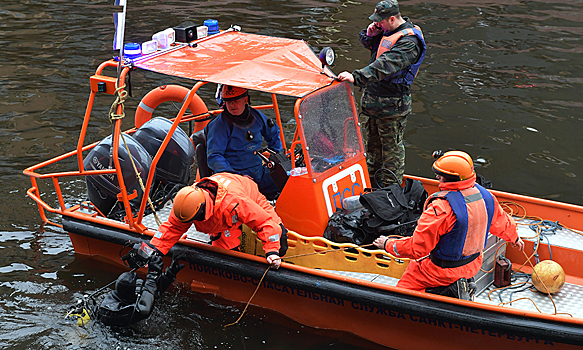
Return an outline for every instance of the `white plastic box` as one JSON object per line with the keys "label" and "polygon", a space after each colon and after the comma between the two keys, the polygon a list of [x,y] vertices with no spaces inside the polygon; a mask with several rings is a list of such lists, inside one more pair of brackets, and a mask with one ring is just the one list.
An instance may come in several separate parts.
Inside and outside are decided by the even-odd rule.
{"label": "white plastic box", "polygon": [[145,55],[156,52],[158,47],[158,44],[156,40],[151,40],[149,41],[143,42],[141,46],[142,50],[142,54]]}
{"label": "white plastic box", "polygon": [[175,32],[173,28],[168,28],[163,31],[157,33],[152,36],[152,39],[156,41],[158,45],[158,49],[166,49],[170,47],[175,41]]}

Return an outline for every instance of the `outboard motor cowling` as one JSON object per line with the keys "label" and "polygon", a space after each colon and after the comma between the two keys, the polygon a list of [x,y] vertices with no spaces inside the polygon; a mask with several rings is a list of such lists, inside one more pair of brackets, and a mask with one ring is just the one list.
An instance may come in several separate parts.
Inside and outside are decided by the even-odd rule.
{"label": "outboard motor cowling", "polygon": [[[164,185],[169,183],[186,185],[189,181],[194,163],[195,150],[193,145],[187,134],[179,127],[177,127],[156,166],[156,172],[155,183],[160,182]],[[173,122],[168,119],[160,117],[155,117],[142,125],[133,135],[136,141],[142,145],[148,152],[153,159],[158,151],[173,124]]]}
{"label": "outboard motor cowling", "polygon": [[[119,144],[118,155],[124,181],[128,194],[132,194],[136,190],[139,196],[129,201],[135,211],[138,208],[143,196],[143,191],[136,177],[134,169],[134,164],[143,182],[145,183],[152,161],[151,157],[144,147],[131,136],[124,134],[123,136],[131,153],[127,153],[126,146],[120,137]],[[116,174],[87,176],[86,180],[89,199],[107,217],[121,220],[126,215],[122,205],[117,203],[117,195],[121,192]],[[93,148],[85,158],[83,163],[85,170],[93,170],[114,169],[113,159],[112,136],[110,135],[104,139]],[[129,155],[133,158],[133,165]]]}

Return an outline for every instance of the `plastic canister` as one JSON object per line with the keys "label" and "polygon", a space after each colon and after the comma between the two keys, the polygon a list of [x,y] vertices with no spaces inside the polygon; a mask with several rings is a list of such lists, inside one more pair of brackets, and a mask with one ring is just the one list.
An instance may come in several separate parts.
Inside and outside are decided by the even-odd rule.
{"label": "plastic canister", "polygon": [[157,51],[158,44],[155,40],[152,40],[142,43],[142,54],[145,55],[152,53]]}
{"label": "plastic canister", "polygon": [[361,208],[363,207],[359,200],[360,196],[358,194],[357,196],[353,196],[344,198],[342,201],[342,205],[343,209],[350,210]]}
{"label": "plastic canister", "polygon": [[171,44],[175,43],[175,32],[173,28],[168,28],[163,31],[157,33],[152,36],[152,40],[155,40],[158,44],[158,48],[161,49],[165,49],[169,48]]}
{"label": "plastic canister", "polygon": [[205,25],[208,29],[208,35],[211,35],[219,33],[219,28],[218,21],[214,19],[208,19],[204,21],[204,27]]}
{"label": "plastic canister", "polygon": [[141,57],[142,52],[141,51],[140,44],[138,43],[126,43],[124,46],[124,57],[130,59],[134,59],[140,57]]}

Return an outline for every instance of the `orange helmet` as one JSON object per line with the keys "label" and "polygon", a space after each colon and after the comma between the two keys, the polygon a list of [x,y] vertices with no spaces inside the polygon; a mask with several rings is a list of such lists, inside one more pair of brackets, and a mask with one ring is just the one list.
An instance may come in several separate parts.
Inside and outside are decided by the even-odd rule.
{"label": "orange helmet", "polygon": [[221,90],[221,98],[225,101],[232,101],[240,99],[244,97],[248,96],[248,90],[244,88],[233,86],[224,85]]}
{"label": "orange helmet", "polygon": [[475,174],[472,158],[467,153],[460,151],[449,151],[445,153],[434,162],[432,168],[433,172],[446,178],[447,181],[459,181],[468,179]]}
{"label": "orange helmet", "polygon": [[203,204],[205,204],[205,198],[203,192],[203,190],[197,187],[187,186],[178,191],[174,199],[173,205],[173,209],[174,214],[180,222],[188,222],[192,220],[195,216]]}

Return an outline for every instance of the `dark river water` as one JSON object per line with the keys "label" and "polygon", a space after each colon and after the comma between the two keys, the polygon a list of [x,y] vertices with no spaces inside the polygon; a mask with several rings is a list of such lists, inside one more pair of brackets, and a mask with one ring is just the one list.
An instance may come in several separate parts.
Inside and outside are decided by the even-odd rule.
{"label": "dark river water", "polygon": [[[22,169],[75,148],[89,92],[88,83],[98,64],[113,56],[113,0],[0,0],[0,348],[13,349],[371,349],[375,346],[350,335],[307,328],[266,310],[251,307],[239,325],[224,330],[222,326],[237,319],[244,306],[174,287],[161,300],[148,322],[119,333],[96,324],[84,330],[63,320],[68,309],[84,292],[94,290],[115,279],[121,270],[105,263],[76,256],[67,235],[55,227],[42,227],[36,205],[25,194],[31,183],[22,173]],[[462,149],[474,156],[478,172],[492,182],[495,189],[583,205],[583,139],[580,134],[583,127],[583,4],[580,0],[508,1],[412,1],[401,1],[401,12],[423,28],[428,47],[427,57],[413,86],[414,107],[406,130],[406,173],[431,177],[431,152],[436,149]],[[153,33],[189,20],[201,23],[210,17],[219,20],[221,30],[238,23],[247,32],[304,39],[314,47],[332,46],[337,53],[336,73],[365,66],[369,54],[358,42],[358,31],[366,26],[376,1],[246,0],[182,1],[129,0],[126,42],[148,40]],[[111,131],[105,115],[111,101],[97,103],[97,117],[92,120],[89,139],[97,142]],[[137,73],[132,79],[134,97],[126,105],[130,115],[142,96],[155,86]],[[62,188],[76,197],[84,193],[84,181],[72,181]]]}

